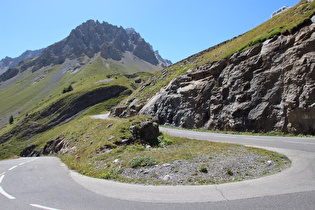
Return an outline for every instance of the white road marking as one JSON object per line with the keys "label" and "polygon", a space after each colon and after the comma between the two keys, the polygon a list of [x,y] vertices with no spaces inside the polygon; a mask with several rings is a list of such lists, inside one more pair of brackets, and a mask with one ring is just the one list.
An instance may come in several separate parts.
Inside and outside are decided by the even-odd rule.
{"label": "white road marking", "polygon": [[[237,136],[229,136],[228,138],[236,139],[240,137]],[[221,135],[220,137],[222,137]]]}
{"label": "white road marking", "polygon": [[9,170],[10,171],[16,168],[18,166],[16,165],[14,166],[7,170]]}
{"label": "white road marking", "polygon": [[13,200],[11,199],[15,199],[16,198],[12,196],[4,191],[2,187],[0,185],[0,194],[4,195],[6,197],[8,197],[6,198]]}
{"label": "white road marking", "polygon": [[7,172],[2,172],[0,175],[1,176],[5,174]]}
{"label": "white road marking", "polygon": [[0,178],[0,185],[2,181],[5,175],[1,175]]}
{"label": "white road marking", "polygon": [[36,204],[30,204],[31,206],[42,209],[49,210],[60,210],[58,209],[49,207]]}
{"label": "white road marking", "polygon": [[243,138],[249,140],[253,140],[258,141],[256,140],[263,141],[274,141],[270,139],[261,138],[257,137],[245,137]]}
{"label": "white road marking", "polygon": [[282,142],[297,144],[302,144],[311,145],[315,145],[315,143],[307,142],[299,142],[289,141],[286,140]]}
{"label": "white road marking", "polygon": [[17,165],[19,166],[23,165],[27,162],[24,162],[19,164]]}

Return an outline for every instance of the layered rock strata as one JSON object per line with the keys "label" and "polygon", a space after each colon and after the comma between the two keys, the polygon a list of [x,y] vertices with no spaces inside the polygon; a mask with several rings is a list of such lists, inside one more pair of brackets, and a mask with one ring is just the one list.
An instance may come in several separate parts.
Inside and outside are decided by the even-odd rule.
{"label": "layered rock strata", "polygon": [[294,133],[315,134],[315,23],[310,23],[293,34],[282,35],[266,41],[259,45],[240,53],[234,54],[229,58],[201,66],[171,81],[168,86],[160,90],[138,113],[141,114],[157,116],[160,124],[165,124],[189,128],[199,128],[240,131],[264,132],[275,131]]}

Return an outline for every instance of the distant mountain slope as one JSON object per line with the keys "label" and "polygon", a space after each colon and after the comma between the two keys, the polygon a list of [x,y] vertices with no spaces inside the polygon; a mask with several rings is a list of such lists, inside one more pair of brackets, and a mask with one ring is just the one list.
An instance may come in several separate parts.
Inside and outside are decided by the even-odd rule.
{"label": "distant mountain slope", "polygon": [[0,75],[2,74],[10,68],[13,68],[18,66],[21,61],[27,59],[39,56],[42,51],[42,49],[38,50],[31,51],[33,50],[28,50],[18,57],[14,58],[8,57],[5,58],[0,61]]}
{"label": "distant mountain slope", "polygon": [[[0,77],[0,82],[5,81],[30,68],[34,72],[45,66],[60,64],[64,63],[67,59],[71,60],[85,56],[91,58],[98,54],[103,58],[118,61],[122,60],[125,56],[125,52],[130,52],[138,58],[160,69],[164,68],[171,64],[171,62],[162,58],[157,51],[155,52],[150,44],[145,41],[134,29],[130,29],[126,30],[122,27],[117,27],[105,22],[101,23],[97,21],[89,20],[71,31],[70,35],[66,38],[42,50],[41,54],[35,59],[26,62],[21,65],[20,68],[10,69],[2,75]],[[10,59],[6,59],[6,63],[8,63]],[[145,68],[143,71],[147,71]]]}
{"label": "distant mountain slope", "polygon": [[[117,85],[118,81],[123,81],[120,85],[126,87],[129,94],[139,86],[145,79],[149,77],[150,73],[138,73],[141,72],[152,72],[160,70],[172,63],[163,58],[133,29],[125,29],[121,27],[114,26],[105,22],[101,23],[97,21],[89,20],[72,30],[69,36],[62,40],[40,51],[39,55],[20,61],[18,66],[8,70],[0,76],[0,128],[8,123],[10,115],[14,116],[17,122],[27,115],[32,112],[38,111],[61,99],[67,94],[61,96],[62,89],[70,85],[75,89],[70,94],[87,94],[99,86],[104,86]],[[9,58],[6,63],[12,62]]]}

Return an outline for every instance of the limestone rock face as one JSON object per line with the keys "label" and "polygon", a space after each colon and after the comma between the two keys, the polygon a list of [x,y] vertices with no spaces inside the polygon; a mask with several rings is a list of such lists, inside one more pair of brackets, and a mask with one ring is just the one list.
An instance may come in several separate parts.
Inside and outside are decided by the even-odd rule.
{"label": "limestone rock face", "polygon": [[190,73],[181,76],[170,82],[168,86],[162,89],[140,110],[139,114],[152,115],[159,119],[159,123],[190,128],[199,128],[204,127],[208,129],[263,132],[276,131],[295,133],[315,134],[315,22],[302,28],[293,34],[283,35],[268,40],[261,44],[241,53],[234,54],[229,58],[216,62],[207,64]]}

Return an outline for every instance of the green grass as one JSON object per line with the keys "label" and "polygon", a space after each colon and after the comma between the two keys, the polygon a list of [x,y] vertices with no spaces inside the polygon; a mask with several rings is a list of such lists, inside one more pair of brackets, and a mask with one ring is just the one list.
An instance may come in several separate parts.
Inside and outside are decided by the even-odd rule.
{"label": "green grass", "polygon": [[134,168],[150,166],[153,166],[157,164],[157,162],[154,158],[150,157],[146,157],[140,156],[141,157],[137,157],[133,158],[130,162],[129,161],[130,167]]}
{"label": "green grass", "polygon": [[[0,93],[0,123],[2,123],[0,130],[0,135],[10,130],[11,126],[8,125],[2,126],[8,123],[9,116],[13,115],[16,125],[27,115],[37,112],[66,97],[70,94],[74,96],[78,94],[83,94],[96,88],[114,85],[120,85],[122,84],[130,90],[136,89],[140,84],[134,82],[135,78],[127,78],[121,73],[129,73],[122,64],[117,64],[110,60],[106,61],[110,64],[105,66],[104,60],[97,56],[93,61],[86,57],[81,59],[76,65],[82,64],[78,68],[65,74],[60,78],[60,70],[69,64],[67,63],[50,67],[45,67],[33,73],[29,70],[20,75],[21,78],[16,82],[1,90]],[[102,104],[90,111],[90,113],[100,113],[102,108],[106,111],[116,104],[127,95],[122,93],[121,97],[111,100]],[[143,80],[146,80],[152,73],[147,73],[137,72],[136,75]],[[73,87],[73,91],[62,94],[64,88],[71,86]],[[106,79],[112,79],[112,81],[106,82],[100,82]],[[139,68],[132,71],[140,71],[146,69],[139,69]],[[56,83],[56,78],[60,79]],[[107,78],[109,74],[111,78]]]}
{"label": "green grass", "polygon": [[308,4],[306,0],[302,0],[301,2],[292,8],[285,12],[274,17],[255,28],[233,40],[229,41],[225,44],[211,51],[204,54],[198,58],[197,58],[195,62],[200,62],[196,65],[200,66],[206,63],[217,61],[230,56],[234,53],[238,52],[243,51],[264,41],[270,38],[277,36],[286,31],[291,31],[305,20],[309,18],[314,14],[315,10],[315,2],[309,3]]}
{"label": "green grass", "polygon": [[[70,168],[88,176],[116,180],[126,182],[146,183],[146,180],[134,180],[122,177],[120,174],[125,168],[131,167],[135,168],[152,166],[157,164],[170,163],[174,161],[183,159],[190,160],[204,154],[207,154],[214,157],[218,154],[226,152],[232,149],[241,150],[248,153],[258,154],[269,158],[276,162],[280,165],[287,160],[285,157],[273,152],[256,148],[249,148],[239,145],[193,140],[174,137],[163,134],[163,139],[168,139],[168,146],[148,148],[140,144],[134,144],[121,146],[117,146],[115,142],[120,142],[122,139],[130,137],[129,127],[145,119],[144,117],[136,117],[128,119],[96,120],[92,120],[88,118],[84,118],[77,121],[72,125],[64,126],[60,129],[61,133],[49,134],[54,131],[50,131],[46,133],[51,137],[55,135],[62,135],[67,142],[69,148],[76,147],[76,150],[59,156]],[[207,168],[200,168],[201,173],[206,173]],[[109,123],[114,124],[110,127],[105,129]],[[42,136],[41,139],[47,139],[47,137]],[[75,158],[79,156],[80,162]]]}
{"label": "green grass", "polygon": [[104,102],[97,104],[90,108],[89,109],[89,110],[84,113],[84,116],[89,115],[95,115],[110,111],[114,106],[115,106],[121,101],[129,95],[129,89],[127,89],[127,90],[120,94],[121,95],[115,98],[112,98]]}

